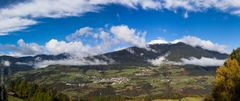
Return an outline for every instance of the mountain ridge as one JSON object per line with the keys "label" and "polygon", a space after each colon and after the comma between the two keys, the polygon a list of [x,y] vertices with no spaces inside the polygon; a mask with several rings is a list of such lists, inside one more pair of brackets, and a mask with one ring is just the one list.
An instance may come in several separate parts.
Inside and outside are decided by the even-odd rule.
{"label": "mountain ridge", "polygon": [[[109,64],[118,65],[130,66],[131,65],[135,66],[139,65],[143,66],[144,65],[153,65],[148,61],[150,60],[157,59],[161,57],[165,56],[166,60],[171,61],[180,62],[182,58],[188,59],[192,57],[199,59],[202,57],[211,58],[222,59],[226,59],[228,56],[228,54],[225,54],[214,51],[208,50],[198,47],[194,47],[181,42],[174,44],[154,44],[148,45],[148,47],[147,48],[131,47],[117,51],[115,51],[107,53],[94,56],[84,57],[85,60],[92,61],[95,59],[105,61]],[[34,68],[34,64],[39,62],[46,61],[50,61],[48,60],[55,61],[60,60],[71,59],[72,58],[70,54],[66,53],[61,53],[63,54],[55,55],[47,55],[43,54],[34,56],[21,57],[1,56],[0,57],[0,61],[8,61],[11,63],[10,67],[15,71],[21,71],[30,70]],[[167,56],[165,55],[168,54]]]}

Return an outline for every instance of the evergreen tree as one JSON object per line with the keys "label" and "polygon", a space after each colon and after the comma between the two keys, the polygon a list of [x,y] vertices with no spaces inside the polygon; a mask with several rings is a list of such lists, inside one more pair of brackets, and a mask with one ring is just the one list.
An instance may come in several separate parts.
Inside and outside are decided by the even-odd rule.
{"label": "evergreen tree", "polygon": [[8,101],[7,97],[8,99],[7,94],[7,93],[6,89],[2,86],[0,86],[0,101]]}
{"label": "evergreen tree", "polygon": [[35,84],[27,82],[28,81],[14,81],[16,82],[11,82],[8,87],[8,90],[14,92],[15,92],[17,98],[18,97],[24,99],[27,101],[68,101],[68,97],[65,95],[57,92],[57,91],[50,88],[44,88]]}

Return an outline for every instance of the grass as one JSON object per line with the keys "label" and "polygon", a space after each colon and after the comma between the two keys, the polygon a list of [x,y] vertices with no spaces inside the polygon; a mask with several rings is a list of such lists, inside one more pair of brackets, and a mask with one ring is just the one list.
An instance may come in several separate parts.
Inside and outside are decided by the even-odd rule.
{"label": "grass", "polygon": [[8,96],[8,101],[23,101],[25,100],[12,96]]}
{"label": "grass", "polygon": [[[113,87],[117,92],[120,96],[121,94],[125,95],[132,94],[132,92],[136,92],[142,90],[146,90],[147,94],[143,91],[143,93],[138,95],[146,95],[149,93],[152,95],[157,95],[162,94],[165,89],[166,91],[166,85],[165,83],[167,79],[162,75],[163,71],[161,67],[149,67],[151,68],[143,67],[130,67],[119,70],[117,69],[113,69],[102,71],[94,69],[90,69],[86,71],[82,69],[76,68],[70,68],[66,69],[60,68],[46,68],[37,70],[33,70],[33,72],[23,72],[17,73],[11,78],[20,79],[25,77],[33,80],[32,82],[42,85],[48,85],[52,86],[57,85],[57,87],[65,87],[59,91],[69,95],[86,95],[92,92],[94,92],[98,89],[105,88],[108,86]],[[167,71],[171,72],[170,78],[171,80],[170,86],[175,90],[187,88],[195,88],[196,90],[200,90],[205,89],[205,85],[212,85],[213,79],[214,81],[214,76],[205,75],[195,76],[191,76],[186,74],[182,74],[181,71],[184,71],[184,68],[178,68],[172,67]],[[129,79],[129,81],[124,83],[111,85],[111,83],[95,83],[94,81],[108,78],[112,78],[115,77],[125,77]],[[86,84],[83,88],[76,86],[66,86],[65,84],[66,82],[76,84]],[[181,100],[183,101],[199,101],[198,99],[194,100],[194,98],[189,97]],[[127,87],[135,87],[131,93],[131,90],[127,91],[125,90],[131,89]],[[176,100],[158,100],[161,101],[178,101]],[[149,75],[135,75],[141,73]],[[195,96],[193,93],[188,96]],[[151,86],[142,86],[148,84]]]}
{"label": "grass", "polygon": [[[204,99],[201,97],[186,97],[182,99],[180,100],[182,101],[202,101]],[[179,99],[158,99],[156,100],[152,100],[155,101],[179,101]]]}

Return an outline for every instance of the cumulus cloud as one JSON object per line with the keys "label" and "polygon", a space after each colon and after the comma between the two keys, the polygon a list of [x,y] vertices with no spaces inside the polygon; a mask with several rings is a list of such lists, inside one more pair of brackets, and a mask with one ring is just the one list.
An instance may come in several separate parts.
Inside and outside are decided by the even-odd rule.
{"label": "cumulus cloud", "polygon": [[145,33],[136,32],[136,30],[134,29],[132,29],[125,25],[121,25],[119,26],[114,26],[110,29],[113,34],[119,39],[126,42],[139,47],[145,47],[146,45],[145,38],[144,38],[146,33],[144,32]]}
{"label": "cumulus cloud", "polygon": [[189,58],[191,59],[186,59],[184,58],[180,60],[183,62],[177,64],[186,65],[187,64],[192,65],[207,66],[220,66],[224,64],[225,60],[220,60],[215,58],[211,58],[201,57],[200,59],[193,57]]}
{"label": "cumulus cloud", "polygon": [[[97,29],[98,32],[88,33],[92,35],[91,37],[95,36],[92,34],[96,34],[97,36],[95,40],[100,40],[96,43],[98,44],[92,44],[84,43],[81,41],[81,37],[78,41],[63,41],[65,40],[60,41],[56,39],[52,39],[49,41],[44,45],[39,45],[36,43],[25,43],[23,39],[20,39],[17,43],[17,45],[0,45],[2,47],[1,50],[6,51],[4,50],[8,50],[11,52],[7,55],[16,56],[36,55],[39,54],[54,54],[69,53],[74,56],[79,57],[83,57],[101,54],[106,52],[113,51],[112,49],[120,48],[118,47],[114,47],[120,45],[125,47],[129,45],[137,46],[141,48],[145,47],[146,43],[145,42],[144,37],[139,37],[135,30],[136,29],[131,29],[127,27],[126,27],[128,30],[124,32],[128,32],[132,33],[130,34],[121,33],[125,30],[121,31],[118,29],[115,33],[113,30],[113,33],[102,30],[102,28]],[[167,41],[161,38],[154,40],[151,41],[147,44],[174,44],[180,42],[190,45],[194,47],[201,47],[201,48],[222,53],[228,53],[227,49],[226,51],[226,46],[217,44],[212,42],[208,40],[204,40],[197,37],[191,36],[185,36],[185,37],[171,41]],[[117,28],[114,26],[109,29]]]}
{"label": "cumulus cloud", "polygon": [[67,53],[76,54],[81,53],[85,53],[85,55],[87,55],[86,52],[87,54],[90,47],[88,46],[84,46],[82,42],[81,41],[67,42],[63,41],[59,41],[55,39],[52,39],[48,42],[47,42],[45,46],[47,50],[51,53],[56,54]]}
{"label": "cumulus cloud", "polygon": [[186,44],[190,45],[194,47],[198,47],[197,46],[202,48],[205,49],[215,51],[222,53],[227,53],[226,49],[227,47],[223,45],[219,45],[219,44],[211,42],[210,40],[204,40],[197,37],[191,36],[186,36],[180,39],[177,39],[171,42],[171,43],[175,43],[182,42]]}
{"label": "cumulus cloud", "polygon": [[18,39],[17,45],[0,45],[1,46],[3,51],[6,50],[10,51],[11,52],[7,53],[7,55],[14,56],[22,56],[35,55],[42,54],[46,53],[45,48],[43,46],[39,45],[36,43],[24,43],[26,42],[22,39],[20,39],[19,41]]}
{"label": "cumulus cloud", "polygon": [[[62,40],[52,39],[48,41],[45,45],[40,45],[36,43],[27,43],[22,39],[18,40],[17,45],[4,45],[0,44],[1,48],[0,50],[6,51],[7,50],[9,52],[8,55],[15,56],[38,55],[39,54],[55,54],[68,53],[76,57],[84,57],[102,54],[105,52],[113,51],[111,50],[117,47],[114,47],[119,45],[128,46],[135,46],[144,47],[146,43],[145,44],[145,40],[144,35],[140,36],[141,33],[137,32],[136,29],[129,28],[129,27],[125,25],[121,25],[119,26],[113,26],[109,28],[98,28],[84,27],[67,36],[66,35],[66,40]],[[93,40],[93,42],[82,42],[82,39],[86,39],[84,38],[88,38]]]}
{"label": "cumulus cloud", "polygon": [[[113,26],[109,29],[105,29],[107,30],[111,30],[109,32],[105,31],[104,32],[104,28],[99,28],[95,29],[88,27],[81,28],[74,33],[66,37],[66,39],[70,42],[63,41],[59,41],[55,39],[53,39],[46,43],[45,48],[51,53],[56,54],[65,53],[69,53],[73,55],[74,56],[83,57],[100,54],[107,51],[110,47],[111,48],[116,45],[123,44],[127,44],[142,47],[144,47],[146,43],[145,42],[144,34],[143,36],[140,36],[140,34],[142,35],[143,34],[138,32],[134,29],[132,29],[125,25],[121,25],[119,26]],[[99,41],[98,44],[94,45],[89,45],[85,43],[85,44],[82,42],[80,36],[89,37],[93,37],[94,39]]]}
{"label": "cumulus cloud", "polygon": [[25,43],[23,39],[21,39],[17,42],[19,46],[20,47],[16,47],[16,51],[17,50],[19,54],[26,55],[35,55],[44,53],[44,51],[43,47],[35,43]]}
{"label": "cumulus cloud", "polygon": [[81,41],[75,41],[69,42],[63,41],[59,41],[55,39],[51,39],[50,41],[46,43],[45,47],[47,51],[51,54],[55,54],[55,55],[63,53],[68,53],[72,55],[70,56],[77,57],[84,57],[96,55],[103,53],[105,51],[105,47],[107,51],[108,47],[106,46],[100,45],[102,44],[94,46],[82,43]]}
{"label": "cumulus cloud", "polygon": [[[52,39],[49,41],[44,45],[39,45],[36,43],[25,43],[23,39],[20,39],[17,43],[17,45],[0,45],[2,48],[0,49],[4,51],[8,50],[9,51],[8,55],[15,56],[37,55],[38,54],[54,54],[69,53],[74,56],[79,57],[83,57],[101,54],[115,50],[119,49],[119,45],[123,47],[132,46],[137,46],[141,48],[146,46],[145,39],[144,37],[139,37],[135,29],[133,29],[126,27],[127,29],[122,30],[118,29],[114,31],[110,31],[113,29],[118,27],[117,26],[113,26],[109,32],[105,31],[101,28],[97,29],[91,33],[91,37],[95,37],[94,41],[95,40],[98,40],[96,44],[83,43],[79,37],[77,35],[78,40],[76,41],[66,41],[62,40]],[[190,45],[194,47],[201,47],[201,48],[222,53],[228,53],[227,49],[226,51],[226,46],[217,44],[212,42],[208,40],[204,40],[197,37],[191,36],[185,36],[185,37],[171,41],[167,41],[161,38],[154,40],[151,41],[147,44],[175,44],[179,42],[182,42],[186,44]],[[130,32],[131,34],[126,33],[126,34],[123,32]],[[105,29],[108,30],[110,29]],[[99,32],[94,32],[97,31]],[[94,36],[97,35],[96,37]]]}

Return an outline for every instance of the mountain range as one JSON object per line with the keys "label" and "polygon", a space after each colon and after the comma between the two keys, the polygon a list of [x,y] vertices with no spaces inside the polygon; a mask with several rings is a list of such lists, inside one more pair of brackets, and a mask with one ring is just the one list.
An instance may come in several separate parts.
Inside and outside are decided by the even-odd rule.
{"label": "mountain range", "polygon": [[[181,42],[174,44],[151,44],[146,47],[147,48],[131,47],[116,51],[103,54],[94,56],[84,57],[85,60],[89,61],[98,60],[106,62],[108,64],[114,65],[131,66],[136,66],[141,65],[147,66],[153,64],[148,60],[153,60],[162,57],[167,61],[180,62],[184,59],[189,59],[193,57],[199,59],[203,57],[207,58],[211,58],[223,60],[227,58],[229,54],[220,53],[216,51],[212,51],[204,49],[200,47],[194,47]],[[66,53],[62,53],[64,54],[54,55],[40,55],[23,57],[1,56],[0,57],[0,61],[4,62],[5,61],[11,62],[9,67],[10,67],[12,71],[13,72],[30,70],[34,68],[34,64],[44,61],[51,61],[66,60],[72,58],[70,54]]]}

